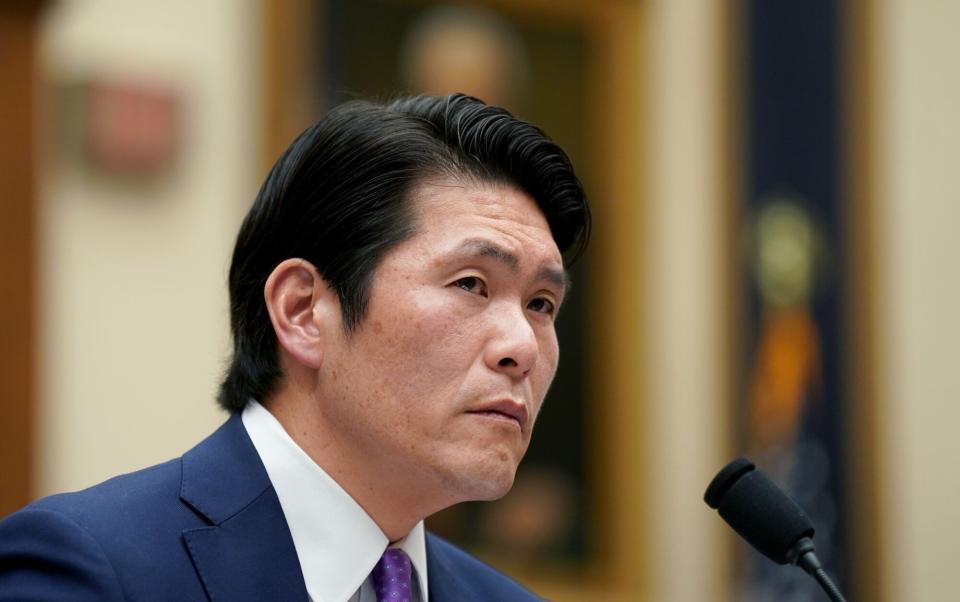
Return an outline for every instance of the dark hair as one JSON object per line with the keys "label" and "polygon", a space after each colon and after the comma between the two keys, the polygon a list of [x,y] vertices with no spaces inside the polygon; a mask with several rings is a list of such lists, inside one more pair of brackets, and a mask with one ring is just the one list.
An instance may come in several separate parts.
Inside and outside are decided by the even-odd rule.
{"label": "dark hair", "polygon": [[364,317],[374,270],[388,250],[414,234],[416,224],[407,198],[413,186],[429,176],[467,177],[482,181],[511,183],[531,196],[543,212],[559,249],[575,260],[589,239],[590,215],[584,193],[566,154],[537,128],[518,119],[506,111],[461,94],[442,97],[423,96],[403,98],[383,105],[357,100],[338,106],[296,138],[270,171],[238,234],[229,275],[233,357],[219,391],[218,404],[232,412],[240,411],[251,398],[264,401],[280,379],[277,342],[262,294],[269,275],[283,260],[297,256],[311,262],[340,298],[344,328],[352,331]]}

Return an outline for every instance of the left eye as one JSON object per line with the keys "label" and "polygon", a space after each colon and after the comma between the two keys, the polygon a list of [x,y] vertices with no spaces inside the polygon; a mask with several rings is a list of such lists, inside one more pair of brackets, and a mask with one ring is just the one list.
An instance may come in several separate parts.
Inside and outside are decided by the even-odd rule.
{"label": "left eye", "polygon": [[542,297],[533,299],[528,305],[528,308],[533,311],[553,315],[555,312],[555,305],[549,300]]}

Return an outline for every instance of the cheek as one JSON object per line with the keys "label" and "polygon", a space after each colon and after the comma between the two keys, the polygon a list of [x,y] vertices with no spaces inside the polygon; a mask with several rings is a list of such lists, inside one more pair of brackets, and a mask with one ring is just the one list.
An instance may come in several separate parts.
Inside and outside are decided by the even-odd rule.
{"label": "cheek", "polygon": [[428,394],[432,397],[458,385],[475,359],[477,351],[475,342],[477,329],[466,316],[459,315],[454,308],[435,300],[415,297],[398,303],[406,303],[403,310],[381,312],[371,326],[363,346],[367,353],[369,378],[382,382],[384,386],[405,397]]}
{"label": "cheek", "polygon": [[540,358],[548,375],[548,384],[553,378],[558,367],[559,359],[559,346],[555,330],[551,327],[550,331],[541,338],[540,351]]}
{"label": "cheek", "polygon": [[540,348],[540,352],[535,373],[531,378],[532,392],[538,404],[542,403],[543,399],[546,395],[555,376],[557,371],[559,360],[559,348],[555,334],[551,334],[541,339]]}
{"label": "cheek", "polygon": [[410,299],[409,311],[398,318],[407,324],[404,329],[407,334],[407,343],[411,348],[412,353],[424,355],[435,355],[440,358],[447,357],[451,359],[472,351],[481,325],[477,323],[477,313],[458,301],[456,294],[446,290],[426,289]]}

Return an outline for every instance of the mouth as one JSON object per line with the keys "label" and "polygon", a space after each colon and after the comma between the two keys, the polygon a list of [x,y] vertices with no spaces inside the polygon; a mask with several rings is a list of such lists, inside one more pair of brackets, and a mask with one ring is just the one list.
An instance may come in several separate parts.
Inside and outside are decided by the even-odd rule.
{"label": "mouth", "polygon": [[521,431],[525,431],[529,417],[525,404],[511,399],[502,399],[493,402],[484,404],[476,408],[467,411],[468,414],[480,415],[495,420],[502,420],[509,424],[515,424]]}

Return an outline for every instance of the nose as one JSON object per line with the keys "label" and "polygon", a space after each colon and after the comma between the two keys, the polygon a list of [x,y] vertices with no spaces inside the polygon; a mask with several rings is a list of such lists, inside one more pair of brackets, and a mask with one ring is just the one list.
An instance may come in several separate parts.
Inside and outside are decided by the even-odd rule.
{"label": "nose", "polygon": [[494,332],[485,351],[485,359],[489,369],[509,375],[512,379],[520,379],[527,375],[536,364],[539,354],[539,345],[536,334],[521,308],[502,309],[497,314]]}

